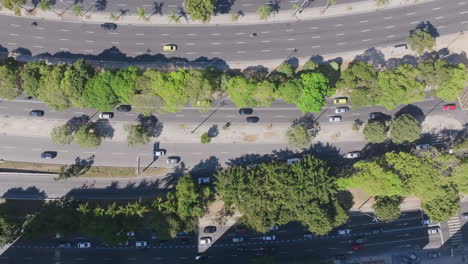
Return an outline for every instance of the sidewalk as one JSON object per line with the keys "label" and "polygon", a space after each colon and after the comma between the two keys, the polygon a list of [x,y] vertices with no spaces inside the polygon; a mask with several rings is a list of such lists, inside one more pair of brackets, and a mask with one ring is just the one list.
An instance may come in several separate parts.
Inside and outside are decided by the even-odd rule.
{"label": "sidewalk", "polygon": [[[389,4],[384,7],[377,7],[375,0],[356,2],[355,3],[334,5],[328,8],[324,7],[310,8],[305,9],[302,13],[295,15],[293,10],[275,12],[266,20],[260,20],[259,15],[255,13],[247,13],[239,17],[237,21],[233,21],[232,14],[226,14],[213,16],[210,22],[204,23],[197,21],[187,20],[180,16],[180,24],[172,23],[169,15],[146,15],[146,19],[140,18],[134,13],[120,15],[118,10],[113,12],[117,19],[111,19],[110,13],[96,12],[91,11],[81,17],[74,15],[70,7],[67,11],[61,10],[47,11],[43,11],[37,8],[29,14],[26,10],[21,9],[21,15],[29,18],[54,20],[79,23],[85,22],[94,23],[113,22],[118,24],[131,25],[169,25],[174,26],[183,25],[240,25],[261,24],[285,22],[291,22],[329,17],[357,14],[362,13],[417,4],[425,3],[434,0],[421,0],[417,1],[409,0],[389,0]],[[0,15],[7,15],[14,16],[13,12],[5,8],[0,11]]]}

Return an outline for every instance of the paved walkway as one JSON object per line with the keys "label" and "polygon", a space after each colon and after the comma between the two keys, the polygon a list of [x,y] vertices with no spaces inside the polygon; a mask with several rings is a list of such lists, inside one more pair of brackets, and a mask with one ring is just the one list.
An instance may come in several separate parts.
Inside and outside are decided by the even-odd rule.
{"label": "paved walkway", "polygon": [[[170,25],[174,26],[181,25],[194,25],[198,24],[209,25],[221,25],[226,24],[233,25],[287,22],[291,22],[328,17],[356,14],[390,8],[412,5],[427,2],[432,0],[409,1],[405,0],[389,0],[389,4],[384,7],[378,7],[375,0],[371,0],[352,3],[334,5],[327,8],[325,7],[307,8],[302,13],[298,14],[291,10],[274,13],[266,20],[260,20],[258,13],[246,13],[241,16],[234,22],[232,14],[214,15],[209,23],[204,23],[197,21],[193,21],[180,17],[180,23],[176,23],[172,22],[169,15],[148,15],[144,18],[128,12],[124,16],[120,13],[114,13],[112,17],[110,13],[96,12],[91,11],[80,17],[74,15],[70,8],[66,11],[56,10],[43,11],[37,8],[29,14],[26,10],[21,10],[22,16],[37,19],[45,19],[79,23],[84,22],[94,23],[113,22],[119,24],[144,25]],[[0,11],[0,15],[15,15],[11,10],[4,8]]]}

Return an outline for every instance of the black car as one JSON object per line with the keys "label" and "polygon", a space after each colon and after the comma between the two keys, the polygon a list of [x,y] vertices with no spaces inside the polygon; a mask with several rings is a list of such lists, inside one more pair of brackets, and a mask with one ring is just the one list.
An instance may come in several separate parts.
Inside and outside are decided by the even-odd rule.
{"label": "black car", "polygon": [[379,112],[372,112],[374,113],[370,113],[369,118],[370,119],[379,119],[384,117],[384,114]]}
{"label": "black car", "polygon": [[206,226],[204,229],[204,233],[215,233],[217,229],[216,228],[215,226]]}
{"label": "black car", "polygon": [[116,111],[121,112],[130,112],[131,110],[131,105],[120,105],[116,107]]}
{"label": "black car", "polygon": [[34,117],[42,117],[44,115],[44,111],[42,110],[33,110],[29,112],[29,116]]}
{"label": "black car", "polygon": [[239,114],[242,115],[249,115],[253,113],[253,109],[251,108],[242,108],[239,110]]}
{"label": "black car", "polygon": [[71,248],[72,246],[73,245],[69,242],[63,242],[62,244],[61,242],[58,246],[58,248]]}
{"label": "black car", "polygon": [[56,157],[57,156],[57,152],[53,151],[43,151],[45,152],[41,153],[41,158],[48,159],[52,159]]}
{"label": "black car", "polygon": [[111,30],[115,30],[117,27],[118,26],[114,23],[104,23],[100,25],[101,29]]}
{"label": "black car", "polygon": [[247,123],[258,123],[259,121],[259,117],[253,116],[248,117],[246,119]]}

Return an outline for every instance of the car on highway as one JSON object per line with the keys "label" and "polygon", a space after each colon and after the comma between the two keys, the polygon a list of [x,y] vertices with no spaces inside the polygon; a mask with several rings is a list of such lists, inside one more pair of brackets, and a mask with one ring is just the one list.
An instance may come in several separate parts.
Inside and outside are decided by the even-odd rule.
{"label": "car on highway", "polygon": [[290,158],[292,159],[287,159],[286,164],[288,164],[289,165],[299,161],[301,159],[297,158]]}
{"label": "car on highway", "polygon": [[363,245],[361,244],[354,244],[351,246],[351,250],[356,251],[363,249]]}
{"label": "car on highway", "polygon": [[114,113],[112,112],[103,112],[99,114],[99,119],[112,119],[114,115]]}
{"label": "car on highway", "polygon": [[145,241],[136,241],[135,244],[136,247],[139,248],[147,247],[148,243]]}
{"label": "car on highway", "polygon": [[242,115],[249,115],[253,113],[253,109],[251,108],[243,108],[239,109],[239,114]]}
{"label": "car on highway", "polygon": [[69,242],[61,242],[63,243],[59,243],[58,248],[71,248],[72,246],[73,245]]}
{"label": "car on highway", "polygon": [[180,162],[180,157],[174,156],[170,157],[168,157],[166,161],[166,163],[171,164],[176,164]]}
{"label": "car on highway", "polygon": [[162,149],[154,151],[153,152],[153,156],[159,157],[160,156],[164,156],[166,153],[166,151]]}
{"label": "car on highway", "polygon": [[279,225],[274,225],[269,227],[269,231],[275,231],[279,230]]}
{"label": "car on highway", "polygon": [[128,238],[134,238],[135,236],[135,232],[133,231],[128,231],[126,234]]}
{"label": "car on highway", "polygon": [[335,113],[344,113],[349,112],[349,108],[347,107],[339,107],[335,109]]}
{"label": "car on highway", "polygon": [[418,150],[425,150],[430,148],[430,145],[428,144],[420,144],[415,147],[417,151]]}
{"label": "car on highway", "polygon": [[352,159],[359,158],[361,154],[360,153],[359,151],[353,151],[355,152],[350,152],[345,155],[345,158],[350,159]]}
{"label": "car on highway", "polygon": [[337,231],[338,235],[342,236],[345,235],[349,235],[351,232],[351,230],[349,229],[340,229]]}
{"label": "car on highway", "polygon": [[195,257],[195,259],[196,261],[205,260],[207,259],[208,255],[204,253],[197,253]]}
{"label": "car on highway", "polygon": [[333,101],[334,104],[346,104],[348,102],[348,98],[346,97],[338,97],[340,98],[335,98]]}
{"label": "car on highway", "polygon": [[41,153],[41,158],[46,159],[53,159],[57,156],[57,152],[53,151],[45,151]]}
{"label": "car on highway", "polygon": [[207,245],[211,243],[212,242],[212,238],[210,237],[201,237],[200,240],[200,245]]}
{"label": "car on highway", "polygon": [[206,226],[204,229],[204,233],[215,233],[217,229],[215,226]]}
{"label": "car on highway", "polygon": [[212,178],[208,176],[209,177],[201,177],[197,178],[198,185],[199,184],[210,184],[212,182]]}
{"label": "car on highway", "polygon": [[312,233],[306,233],[303,235],[304,239],[312,239],[316,236]]}
{"label": "car on highway", "polygon": [[78,242],[77,244],[77,248],[89,248],[91,247],[91,243],[89,242]]}
{"label": "car on highway", "polygon": [[375,235],[380,234],[383,232],[383,228],[372,228],[370,231],[370,233]]}
{"label": "car on highway", "polygon": [[428,255],[429,257],[434,259],[435,258],[440,258],[441,254],[438,252],[430,252]]}
{"label": "car on highway", "polygon": [[462,214],[462,218],[465,220],[468,220],[468,212]]}
{"label": "car on highway", "polygon": [[329,118],[329,122],[340,122],[342,119],[342,117],[340,116],[332,116]]}
{"label": "car on highway", "polygon": [[120,105],[116,107],[116,111],[119,112],[130,112],[132,108],[131,109],[131,105]]}
{"label": "car on highway", "polygon": [[173,44],[165,44],[167,45],[163,45],[163,51],[176,51],[177,49],[177,45]]}
{"label": "car on highway", "polygon": [[29,112],[29,116],[34,117],[40,117],[44,116],[45,112],[42,110],[32,110]]}
{"label": "car on highway", "polygon": [[249,123],[258,123],[259,121],[259,117],[254,116],[250,116],[246,118],[246,122]]}
{"label": "car on highway", "polygon": [[379,112],[374,112],[369,114],[369,119],[373,120],[376,119],[383,118],[385,115],[383,113]]}
{"label": "car on highway", "polygon": [[449,111],[456,110],[456,105],[454,104],[447,104],[443,106],[443,110],[445,111]]}
{"label": "car on highway", "polygon": [[240,236],[238,237],[233,237],[232,240],[233,243],[240,243],[244,241],[244,237]]}
{"label": "car on highway", "polygon": [[430,235],[434,234],[438,234],[439,232],[439,228],[431,228],[427,230],[427,233]]}
{"label": "car on highway", "polygon": [[266,235],[262,237],[262,240],[267,241],[271,241],[276,240],[276,236],[274,235]]}
{"label": "car on highway", "polygon": [[117,24],[113,23],[104,23],[100,25],[101,29],[110,30],[115,30],[117,28]]}
{"label": "car on highway", "polygon": [[427,226],[431,224],[433,222],[429,219],[422,219],[421,222],[422,225]]}

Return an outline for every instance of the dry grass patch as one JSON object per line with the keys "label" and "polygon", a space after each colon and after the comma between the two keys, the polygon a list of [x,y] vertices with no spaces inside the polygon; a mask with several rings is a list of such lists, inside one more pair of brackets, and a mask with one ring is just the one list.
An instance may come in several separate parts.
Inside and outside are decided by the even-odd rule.
{"label": "dry grass patch", "polygon": [[243,135],[242,140],[242,141],[247,142],[253,142],[257,141],[258,137],[258,135]]}

